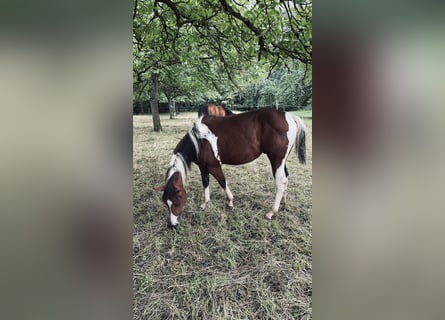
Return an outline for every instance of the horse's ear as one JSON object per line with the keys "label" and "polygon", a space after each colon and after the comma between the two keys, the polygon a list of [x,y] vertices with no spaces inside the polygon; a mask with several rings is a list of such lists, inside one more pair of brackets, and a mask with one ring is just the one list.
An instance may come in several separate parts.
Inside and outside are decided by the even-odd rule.
{"label": "horse's ear", "polygon": [[154,187],[153,190],[160,191],[164,191],[165,189],[165,185],[163,186]]}

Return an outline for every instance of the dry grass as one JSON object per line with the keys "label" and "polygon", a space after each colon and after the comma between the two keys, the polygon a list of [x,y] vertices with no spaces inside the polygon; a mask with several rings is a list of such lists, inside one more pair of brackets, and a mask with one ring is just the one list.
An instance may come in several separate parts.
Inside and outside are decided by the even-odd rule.
{"label": "dry grass", "polygon": [[234,195],[234,210],[226,208],[224,194],[215,179],[211,178],[211,202],[205,210],[198,208],[204,198],[198,168],[193,164],[187,187],[188,203],[178,229],[169,229],[167,209],[161,200],[161,194],[151,189],[163,183],[165,172],[175,145],[191,126],[196,117],[196,113],[181,114],[178,119],[170,120],[165,115],[161,117],[164,132],[158,133],[152,132],[151,116],[134,116],[134,269],[134,319],[312,319],[312,259],[311,254],[312,232],[311,222],[312,208],[312,121],[307,112],[302,112],[303,118],[309,130],[307,145],[308,163],[306,167],[299,165],[294,150],[288,161],[289,176],[288,201],[285,209],[279,212],[272,221],[266,220],[263,215],[270,210],[275,194],[275,188],[269,163],[264,155],[252,163],[241,166],[223,166],[226,177]]}

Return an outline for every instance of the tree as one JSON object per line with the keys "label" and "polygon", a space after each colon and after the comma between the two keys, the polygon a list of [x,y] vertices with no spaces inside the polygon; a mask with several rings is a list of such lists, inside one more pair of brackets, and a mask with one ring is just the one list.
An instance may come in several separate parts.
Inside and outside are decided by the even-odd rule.
{"label": "tree", "polygon": [[158,79],[159,75],[157,73],[153,73],[151,76],[151,89],[150,100],[152,115],[153,123],[153,127],[154,131],[161,131],[162,129],[161,123],[160,120],[158,104]]}
{"label": "tree", "polygon": [[[199,100],[205,97],[219,98],[218,93],[214,86],[209,84],[209,80],[216,81],[215,79],[208,76],[202,78],[201,72],[198,65],[192,65],[186,62],[180,65],[178,64],[167,67],[163,70],[161,79],[160,80],[160,89],[163,93],[171,109],[171,118],[173,117],[174,107],[173,107],[175,99],[179,99],[191,101]],[[211,70],[211,66],[206,67]],[[219,90],[223,89],[220,86]]]}
{"label": "tree", "polygon": [[[298,60],[305,64],[312,64],[311,24],[312,16],[312,3],[308,1],[267,0],[245,1],[210,0],[204,1],[191,0],[187,1],[159,0],[134,0],[133,18],[134,22],[134,73],[135,89],[144,90],[147,82],[155,73],[160,84],[166,84],[165,79],[171,78],[173,69],[176,77],[182,68],[194,70],[193,75],[194,79],[188,85],[195,83],[199,85],[188,87],[194,90],[201,86],[200,82],[220,93],[229,93],[228,89],[239,88],[243,70],[257,64],[267,65],[269,71],[286,65],[291,61]],[[138,96],[144,96],[141,92]]]}
{"label": "tree", "polygon": [[305,106],[309,104],[312,96],[312,81],[310,65],[304,65],[296,61],[289,61],[286,66],[279,67],[268,73],[265,68],[256,68],[256,70],[251,70],[245,77],[246,79],[244,83],[235,95],[235,103],[246,106],[253,106],[257,107],[268,106],[282,107],[289,106]]}

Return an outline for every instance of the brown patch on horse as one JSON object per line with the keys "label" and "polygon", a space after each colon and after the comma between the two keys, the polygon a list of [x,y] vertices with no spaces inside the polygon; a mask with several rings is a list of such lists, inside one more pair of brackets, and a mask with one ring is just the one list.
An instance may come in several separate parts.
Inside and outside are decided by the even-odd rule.
{"label": "brown patch on horse", "polygon": [[286,133],[288,128],[283,112],[276,112],[272,109],[261,109],[257,111],[241,114],[234,117],[230,117],[230,121],[227,117],[208,117],[203,119],[202,123],[208,126],[213,133],[219,138],[218,141],[219,153],[222,163],[233,165],[245,164],[254,160],[263,152],[269,153],[274,159],[268,158],[273,162],[272,169],[275,172],[286,152],[288,142]]}

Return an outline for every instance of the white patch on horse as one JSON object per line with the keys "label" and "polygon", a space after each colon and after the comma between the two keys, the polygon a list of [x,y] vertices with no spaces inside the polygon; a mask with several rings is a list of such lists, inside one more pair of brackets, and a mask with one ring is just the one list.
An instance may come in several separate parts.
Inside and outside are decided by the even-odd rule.
{"label": "white patch on horse", "polygon": [[171,207],[172,205],[172,201],[168,199],[167,202],[167,204],[169,209],[170,215],[170,221],[172,226],[175,226],[179,224],[179,222],[178,217],[173,214],[172,211]]}
{"label": "white patch on horse", "polygon": [[285,115],[288,125],[288,129],[287,133],[288,143],[286,152],[279,167],[277,169],[275,173],[275,180],[277,191],[273,206],[272,211],[266,214],[266,218],[271,219],[274,214],[278,212],[280,203],[287,189],[288,179],[285,172],[285,167],[286,161],[291,150],[295,143],[298,130],[296,121],[294,119],[290,114],[286,113]]}
{"label": "white patch on horse", "polygon": [[230,190],[226,182],[226,186],[225,190],[224,190],[228,200],[228,206],[231,208],[233,208],[233,195]]}
{"label": "white patch on horse", "polygon": [[218,137],[210,130],[208,126],[202,123],[202,117],[195,122],[195,128],[197,132],[198,138],[202,139],[206,139],[210,144],[215,157],[219,162],[221,165],[221,162],[218,151],[217,142]]}
{"label": "white patch on horse", "polygon": [[178,217],[171,213],[170,216],[170,221],[172,226],[177,226],[179,223]]}
{"label": "white patch on horse", "polygon": [[210,191],[209,186],[207,186],[204,191],[204,202],[201,206],[202,209],[205,209],[207,204],[210,200]]}
{"label": "white patch on horse", "polygon": [[185,162],[185,161],[180,153],[178,153],[173,155],[171,159],[169,164],[170,166],[167,176],[167,181],[171,178],[174,173],[179,172],[181,175],[182,180],[184,184],[186,183],[187,169]]}
{"label": "white patch on horse", "polygon": [[190,129],[188,133],[189,136],[194,146],[196,153],[197,158],[199,155],[199,149],[198,142],[195,135],[194,135],[192,131],[194,129]]}

